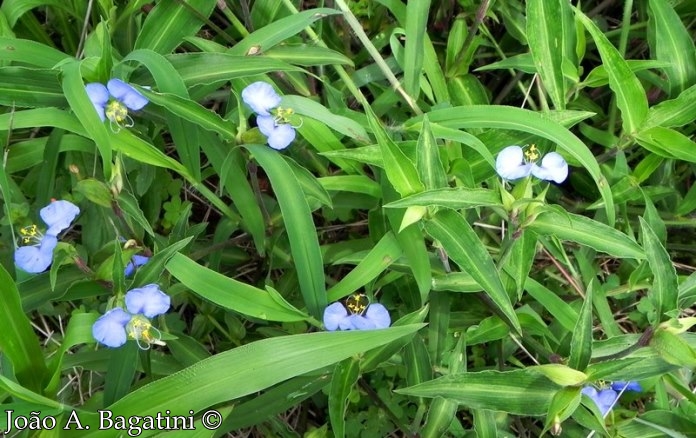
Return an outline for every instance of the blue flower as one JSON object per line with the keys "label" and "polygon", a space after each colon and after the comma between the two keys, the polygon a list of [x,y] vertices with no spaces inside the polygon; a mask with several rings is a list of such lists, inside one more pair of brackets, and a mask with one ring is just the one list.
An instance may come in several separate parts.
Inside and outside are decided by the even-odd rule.
{"label": "blue flower", "polygon": [[92,331],[93,337],[101,344],[114,348],[119,347],[127,341],[126,325],[130,322],[132,315],[126,312],[121,307],[117,307],[110,310],[103,315],[93,324]]}
{"label": "blue flower", "polygon": [[81,211],[77,206],[68,201],[60,200],[55,200],[40,210],[40,215],[48,228],[45,235],[38,231],[37,225],[33,225],[20,229],[21,238],[23,243],[32,245],[23,246],[16,249],[14,255],[15,264],[21,269],[30,273],[40,273],[46,270],[52,262],[53,256],[53,251],[57,245],[57,235],[65,229],[69,227],[71,223]]}
{"label": "blue flower", "polygon": [[135,254],[137,255],[133,255],[131,259],[124,269],[124,275],[127,277],[131,276],[135,272],[136,268],[142,266],[148,262],[150,258],[146,256],[139,255]]}
{"label": "blue flower", "polygon": [[611,384],[611,388],[616,391],[625,391],[642,392],[642,386],[638,382],[634,381],[616,381]]}
{"label": "blue flower", "polygon": [[171,301],[169,296],[160,290],[158,285],[154,284],[150,284],[139,288],[133,289],[126,293],[125,300],[127,310],[133,314],[141,314],[149,318],[152,318],[158,315],[166,313],[169,309]]}
{"label": "blue flower", "polygon": [[128,114],[129,109],[135,111],[142,109],[148,103],[148,99],[135,89],[129,85],[118,79],[111,79],[106,86],[100,83],[90,83],[85,85],[85,89],[94,107],[102,121],[108,119],[112,125],[115,124],[119,129],[124,126],[129,127],[133,126],[133,120]]}
{"label": "blue flower", "polygon": [[378,303],[368,304],[365,295],[357,294],[348,298],[346,302],[346,306],[339,302],[334,303],[330,305],[325,309],[323,317],[324,326],[328,331],[343,330],[367,330],[385,328],[390,326],[391,322],[390,316],[387,310],[383,305]]}
{"label": "blue flower", "polygon": [[277,123],[273,116],[257,116],[257,124],[260,132],[266,136],[269,146],[277,150],[285,149],[295,138],[296,134],[295,130],[290,124],[282,123]]}
{"label": "blue flower", "polygon": [[241,95],[243,100],[257,115],[270,116],[270,110],[279,106],[281,102],[281,98],[275,91],[271,85],[262,81],[257,81],[244,88]]}
{"label": "blue flower", "polygon": [[63,200],[56,200],[40,210],[40,215],[42,219],[48,227],[46,234],[56,236],[65,229],[69,227],[72,222],[80,212],[79,208],[71,202]]}
{"label": "blue flower", "polygon": [[505,148],[499,153],[496,159],[496,171],[501,178],[508,180],[512,180],[525,177],[531,174],[540,179],[561,183],[568,177],[568,165],[561,155],[555,152],[551,152],[545,155],[541,161],[541,165],[537,165],[536,162],[540,156],[535,145],[530,146],[528,150],[524,151],[520,146],[513,145]]}
{"label": "blue flower", "polygon": [[612,389],[603,389],[599,391],[595,388],[591,386],[582,388],[581,393],[587,395],[591,399],[592,399],[599,409],[603,418],[610,411],[616,402],[618,396],[617,392]]}
{"label": "blue flower", "polygon": [[57,237],[48,234],[42,237],[38,245],[23,246],[16,249],[14,255],[14,259],[16,266],[29,273],[39,273],[43,272],[49,267],[52,262],[54,249],[57,245]]}
{"label": "blue flower", "polygon": [[295,138],[296,134],[295,129],[290,122],[289,118],[294,112],[290,109],[280,108],[281,98],[269,83],[259,81],[255,82],[244,88],[242,92],[242,99],[257,115],[257,125],[261,133],[267,137],[267,141],[270,147],[277,150],[285,149]]}
{"label": "blue flower", "polygon": [[93,337],[99,342],[110,347],[118,347],[124,344],[129,337],[135,340],[141,349],[149,349],[151,344],[163,345],[160,332],[152,326],[149,318],[165,313],[170,308],[170,297],[160,290],[156,284],[151,284],[128,291],[125,296],[126,312],[121,307],[117,307],[107,312],[96,321],[92,329]]}

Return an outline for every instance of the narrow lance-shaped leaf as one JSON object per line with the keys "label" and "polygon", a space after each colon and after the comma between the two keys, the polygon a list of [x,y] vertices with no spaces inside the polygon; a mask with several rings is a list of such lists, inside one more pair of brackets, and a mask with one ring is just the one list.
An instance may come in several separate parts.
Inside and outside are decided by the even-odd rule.
{"label": "narrow lance-shaped leaf", "polygon": [[592,354],[592,331],[593,327],[592,320],[592,315],[593,303],[592,296],[594,285],[594,279],[588,287],[586,293],[580,313],[574,329],[570,347],[570,357],[567,365],[575,370],[584,371],[590,361]]}
{"label": "narrow lance-shaped leaf", "polygon": [[407,388],[394,390],[398,393],[423,397],[442,397],[455,401],[468,408],[497,410],[519,415],[545,415],[552,399],[559,387],[542,375],[530,370],[523,369],[505,372],[492,371],[472,372],[446,376]]}
{"label": "narrow lance-shaped leaf", "polygon": [[349,358],[337,364],[332,378],[328,404],[332,430],[336,438],[343,438],[345,435],[345,428],[346,424],[345,420],[348,404],[348,397],[353,389],[358,380],[360,373],[360,362],[354,358]]}
{"label": "narrow lance-shaped leaf", "polygon": [[669,65],[663,69],[669,81],[669,93],[671,97],[677,95],[696,82],[696,48],[692,37],[682,22],[680,17],[667,0],[648,0],[648,41],[650,45],[652,58],[661,61],[666,61]]}
{"label": "narrow lance-shaped leaf", "polygon": [[290,166],[277,152],[265,146],[259,145],[245,145],[264,170],[268,176],[278,201],[288,236],[302,295],[308,310],[314,317],[320,319],[327,302],[327,298],[325,286],[323,262],[316,231],[310,210],[301,187]]}
{"label": "narrow lance-shaped leaf", "polygon": [[503,286],[495,265],[490,255],[478,236],[465,219],[455,211],[447,209],[439,212],[431,219],[425,223],[426,232],[440,243],[447,254],[460,268],[468,273],[484,290],[503,315],[514,330],[521,334],[519,322],[506,291]]}
{"label": "narrow lance-shaped leaf", "polygon": [[526,19],[527,39],[536,69],[556,109],[565,109],[566,103],[566,87],[562,69],[564,40],[571,30],[563,28],[562,16],[564,9],[569,7],[569,3],[565,0],[528,0],[526,5],[527,21]]}
{"label": "narrow lance-shaped leaf", "polygon": [[580,10],[576,9],[577,16],[591,35],[596,44],[609,77],[609,85],[616,97],[617,105],[621,112],[623,120],[623,130],[630,135],[636,133],[647,116],[648,106],[646,94],[638,79],[629,67],[617,49],[613,47],[602,31],[586,16]]}
{"label": "narrow lance-shaped leaf", "polygon": [[405,30],[408,36],[405,42],[404,65],[404,86],[405,90],[414,100],[418,99],[420,88],[420,81],[422,73],[423,63],[425,53],[424,46],[424,39],[426,31],[431,1],[429,0],[419,0],[417,1],[408,1],[406,8]]}
{"label": "narrow lance-shaped leaf", "polygon": [[399,148],[389,137],[374,113],[369,107],[365,106],[365,108],[370,126],[375,135],[381,151],[384,162],[391,163],[384,168],[389,181],[401,196],[405,196],[422,191],[424,188],[417,171],[414,165]]}
{"label": "narrow lance-shaped leaf", "polygon": [[552,210],[547,210],[536,217],[533,222],[524,227],[542,235],[555,236],[562,240],[570,240],[590,247],[617,257],[641,259],[645,258],[645,253],[641,247],[626,235],[617,230],[602,223],[580,215]]}
{"label": "narrow lance-shaped leaf", "polygon": [[423,120],[422,128],[420,134],[417,145],[417,167],[418,173],[426,189],[439,189],[447,187],[447,176],[440,157],[439,148],[431,131],[429,122],[426,115]]}
{"label": "narrow lance-shaped leaf", "polygon": [[33,391],[40,392],[43,377],[47,371],[38,339],[33,330],[29,319],[23,311],[21,305],[19,293],[12,278],[2,265],[0,264],[0,289],[0,319],[3,323],[4,333],[0,338],[0,351],[11,361],[16,379],[20,384]]}
{"label": "narrow lance-shaped leaf", "polygon": [[652,322],[656,325],[673,315],[669,314],[677,310],[678,285],[676,272],[669,255],[664,247],[648,223],[640,216],[640,221],[644,247],[649,265],[654,277],[652,286],[650,290],[650,299],[655,307],[656,313]]}

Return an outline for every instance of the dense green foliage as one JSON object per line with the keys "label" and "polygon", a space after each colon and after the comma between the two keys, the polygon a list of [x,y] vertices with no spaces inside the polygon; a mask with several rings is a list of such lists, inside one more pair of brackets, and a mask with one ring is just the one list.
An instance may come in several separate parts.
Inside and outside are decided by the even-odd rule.
{"label": "dense green foliage", "polygon": [[[692,0],[587,1],[577,6],[566,0],[343,0],[304,2],[295,0],[3,0],[0,7],[0,199],[0,404],[14,418],[56,418],[53,431],[25,430],[2,412],[0,426],[25,436],[125,436],[128,419],[159,414],[189,416],[195,431],[130,430],[131,435],[366,437],[401,436],[565,436],[688,437],[696,432],[696,400],[691,372],[696,365],[693,306],[696,302],[695,218],[696,126],[696,6]],[[16,249],[38,241],[50,200],[69,200],[81,210],[73,223],[43,237],[58,237],[54,247],[26,249],[51,268],[29,274]],[[337,300],[355,309],[364,324],[381,303],[391,315],[391,328],[328,331],[324,310]],[[99,344],[96,322],[112,308],[126,306],[128,324],[118,329],[131,340],[113,349]],[[242,90],[259,80],[271,84],[282,98],[271,106],[273,135]],[[168,313],[135,310],[126,293],[154,283],[172,299]],[[502,180],[498,153],[510,145],[523,146],[525,163],[511,163],[525,178]],[[118,115],[132,106],[111,89],[116,77],[149,101],[142,109]],[[605,406],[595,395],[622,381],[638,381],[641,391],[621,391]],[[569,166],[568,179],[543,176],[554,150]],[[275,134],[282,128],[296,136],[285,150],[273,150]],[[127,419],[124,427],[99,430],[104,412]],[[123,273],[136,256],[150,257],[131,276]],[[95,102],[95,88],[107,93],[102,103]]]}

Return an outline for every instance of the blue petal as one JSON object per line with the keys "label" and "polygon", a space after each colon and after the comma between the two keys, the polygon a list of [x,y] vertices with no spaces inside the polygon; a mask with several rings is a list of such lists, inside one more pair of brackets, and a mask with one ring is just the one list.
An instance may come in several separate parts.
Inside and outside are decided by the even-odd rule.
{"label": "blue petal", "polygon": [[541,166],[533,165],[531,171],[531,173],[539,179],[553,181],[559,184],[566,180],[568,173],[568,165],[564,158],[559,154],[555,152],[550,152],[544,156],[541,162]]}
{"label": "blue petal", "polygon": [[513,145],[505,148],[499,153],[496,159],[496,171],[501,178],[508,180],[512,180],[528,176],[531,171],[532,164],[524,163],[524,154],[522,148],[519,146]]}
{"label": "blue petal", "polygon": [[634,381],[616,381],[611,384],[611,388],[616,391],[627,391],[642,392],[642,386],[638,382]]}
{"label": "blue petal", "polygon": [[143,95],[131,86],[118,79],[111,79],[107,84],[108,91],[115,99],[123,103],[128,108],[132,110],[141,110],[149,101]]}
{"label": "blue petal", "polygon": [[273,116],[261,116],[261,115],[256,118],[257,125],[261,133],[267,137],[271,135],[276,127],[276,125]]}
{"label": "blue petal", "polygon": [[369,305],[364,315],[366,319],[368,319],[374,323],[375,328],[386,328],[390,326],[391,322],[390,316],[388,311],[383,305],[378,303],[374,303]]}
{"label": "blue petal", "polygon": [[267,116],[271,115],[268,111],[279,106],[281,102],[281,98],[275,91],[271,85],[265,82],[259,81],[260,82],[255,82],[244,88],[241,94],[243,101],[258,115]]}
{"label": "blue petal", "polygon": [[105,120],[105,116],[104,112],[105,106],[109,99],[109,93],[107,89],[103,84],[99,83],[90,83],[85,85],[85,89],[91,101],[101,120],[103,121]]}
{"label": "blue petal", "polygon": [[62,231],[70,226],[75,217],[80,213],[80,209],[75,205],[68,201],[62,200],[53,201],[47,206],[40,210],[40,215],[42,219],[48,227],[46,234],[56,236]]}
{"label": "blue petal", "polygon": [[614,404],[618,396],[617,392],[611,389],[604,389],[599,392],[597,397],[595,400],[603,416],[610,411]]}
{"label": "blue petal", "polygon": [[14,254],[14,258],[16,266],[29,273],[39,273],[43,272],[49,267],[52,262],[53,256],[53,250],[57,244],[57,239],[55,236],[45,235],[41,241],[40,245],[24,246],[17,249]]}
{"label": "blue petal", "polygon": [[353,329],[358,330],[369,330],[376,329],[377,327],[374,321],[362,315],[354,314],[349,317]]}
{"label": "blue petal", "polygon": [[165,313],[169,310],[171,304],[171,300],[169,296],[160,290],[158,285],[154,284],[150,284],[139,288],[133,289],[127,292],[125,298],[126,307],[129,312],[133,314],[141,314],[149,318]]}
{"label": "blue petal", "polygon": [[341,302],[336,302],[326,307],[323,316],[323,322],[326,330],[330,331],[334,331],[340,328],[344,331],[348,317],[348,313],[346,309]]}
{"label": "blue petal", "polygon": [[126,343],[127,337],[125,328],[132,316],[119,307],[109,311],[103,315],[93,324],[92,333],[95,340],[109,347],[119,347]]}
{"label": "blue petal", "polygon": [[133,274],[136,268],[141,266],[148,262],[150,258],[146,256],[139,255],[135,254],[137,255],[133,255],[131,259],[124,269],[124,276],[128,277]]}
{"label": "blue petal", "polygon": [[291,125],[287,124],[279,124],[276,128],[267,138],[268,144],[270,147],[276,150],[280,150],[284,149],[289,146],[291,142],[295,139],[296,133],[295,129]]}

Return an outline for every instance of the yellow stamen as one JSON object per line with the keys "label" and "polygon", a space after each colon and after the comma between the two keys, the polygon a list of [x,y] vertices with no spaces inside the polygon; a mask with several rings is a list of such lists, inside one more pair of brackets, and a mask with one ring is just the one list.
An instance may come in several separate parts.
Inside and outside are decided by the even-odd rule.
{"label": "yellow stamen", "polygon": [[362,315],[367,308],[369,304],[369,300],[366,295],[357,293],[352,295],[346,299],[346,307],[351,314],[358,314]]}
{"label": "yellow stamen", "polygon": [[106,105],[105,110],[105,116],[111,121],[120,124],[127,120],[128,114],[128,110],[125,105],[118,101],[112,100]]}
{"label": "yellow stamen", "polygon": [[32,225],[21,228],[19,231],[22,238],[22,242],[26,244],[33,241],[37,241],[39,237],[39,233],[36,225]]}
{"label": "yellow stamen", "polygon": [[532,144],[529,148],[529,149],[524,152],[525,158],[527,162],[534,162],[539,159],[540,155],[538,150],[536,147],[536,145]]}

